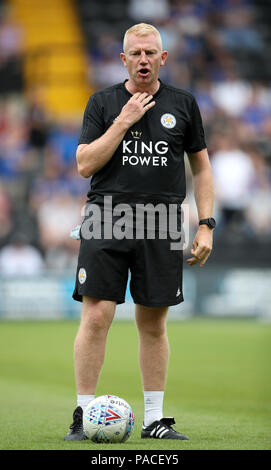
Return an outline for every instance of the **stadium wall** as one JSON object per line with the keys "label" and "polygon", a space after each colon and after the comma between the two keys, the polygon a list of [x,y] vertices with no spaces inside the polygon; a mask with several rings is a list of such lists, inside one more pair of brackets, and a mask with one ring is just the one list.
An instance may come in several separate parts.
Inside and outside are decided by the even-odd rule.
{"label": "stadium wall", "polygon": [[[271,269],[240,269],[224,268],[214,269],[205,267],[203,276],[201,270],[184,270],[184,294],[185,302],[170,308],[169,320],[181,320],[194,315],[225,317],[243,317],[258,318],[264,320],[271,320]],[[65,273],[58,274],[47,272],[42,276],[36,277],[26,277],[0,278],[0,320],[45,320],[80,319],[81,303],[73,301],[72,296],[74,285],[74,278],[73,273],[69,274]],[[125,304],[117,306],[116,320],[132,320],[134,308],[129,288],[127,288]]]}

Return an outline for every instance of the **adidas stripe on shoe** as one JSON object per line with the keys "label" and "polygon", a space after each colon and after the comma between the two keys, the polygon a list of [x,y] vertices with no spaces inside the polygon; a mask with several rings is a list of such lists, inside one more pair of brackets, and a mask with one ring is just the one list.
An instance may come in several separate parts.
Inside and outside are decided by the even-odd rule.
{"label": "adidas stripe on shoe", "polygon": [[172,427],[175,423],[174,417],[167,417],[157,421],[153,422],[150,426],[142,426],[141,438],[167,439],[184,440],[189,440],[189,438],[173,429]]}

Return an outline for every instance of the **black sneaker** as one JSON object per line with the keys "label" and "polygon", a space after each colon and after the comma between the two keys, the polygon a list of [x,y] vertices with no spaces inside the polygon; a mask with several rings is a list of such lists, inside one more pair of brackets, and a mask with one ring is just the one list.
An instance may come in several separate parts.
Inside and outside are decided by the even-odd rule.
{"label": "black sneaker", "polygon": [[167,417],[157,421],[153,422],[150,426],[142,426],[141,438],[167,439],[184,440],[189,440],[189,438],[181,434],[171,427],[171,426],[175,424],[175,421],[173,417]]}
{"label": "black sneaker", "polygon": [[82,408],[79,406],[74,410],[73,417],[73,422],[70,426],[70,430],[68,434],[64,437],[64,440],[77,441],[85,440],[88,439],[86,435],[83,430],[83,421],[82,416],[83,418],[83,412]]}

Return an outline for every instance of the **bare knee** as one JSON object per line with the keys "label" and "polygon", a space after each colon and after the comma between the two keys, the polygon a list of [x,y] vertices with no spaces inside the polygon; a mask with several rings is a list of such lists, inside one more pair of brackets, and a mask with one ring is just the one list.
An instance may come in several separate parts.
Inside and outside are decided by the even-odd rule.
{"label": "bare knee", "polygon": [[102,312],[98,310],[93,309],[88,312],[84,315],[84,319],[82,319],[82,327],[84,327],[85,331],[94,335],[98,334],[104,331],[107,331],[109,327],[108,322],[106,321]]}
{"label": "bare knee", "polygon": [[158,309],[156,310],[152,309],[148,310],[150,311],[142,310],[142,308],[137,310],[136,315],[136,322],[140,337],[147,337],[150,339],[158,339],[167,335],[166,322],[166,318],[167,310],[162,310]]}
{"label": "bare knee", "polygon": [[84,328],[85,332],[92,336],[104,334],[107,334],[109,328],[112,322],[114,316],[115,308],[115,303],[113,302],[94,299],[87,298],[87,300],[84,298],[80,328]]}
{"label": "bare knee", "polygon": [[162,338],[167,335],[167,333],[165,325],[157,324],[147,324],[147,325],[139,327],[138,329],[139,331],[139,335],[146,338],[150,340],[154,340]]}

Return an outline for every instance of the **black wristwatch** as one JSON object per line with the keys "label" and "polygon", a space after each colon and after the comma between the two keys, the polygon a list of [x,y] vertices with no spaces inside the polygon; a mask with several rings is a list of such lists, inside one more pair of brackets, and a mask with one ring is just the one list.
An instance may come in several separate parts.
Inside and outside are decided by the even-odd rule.
{"label": "black wristwatch", "polygon": [[199,225],[207,225],[210,229],[214,229],[216,227],[216,223],[215,219],[211,217],[212,218],[202,219],[199,221]]}

